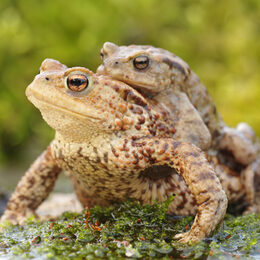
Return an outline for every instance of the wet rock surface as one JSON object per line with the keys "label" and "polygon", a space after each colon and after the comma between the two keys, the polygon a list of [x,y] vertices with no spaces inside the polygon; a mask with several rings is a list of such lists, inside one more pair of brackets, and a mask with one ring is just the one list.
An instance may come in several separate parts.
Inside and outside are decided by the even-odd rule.
{"label": "wet rock surface", "polygon": [[50,196],[47,200],[43,202],[37,210],[36,212],[38,216],[39,216],[41,220],[47,220],[54,219],[61,215],[63,213],[67,211],[76,212],[81,212],[83,208],[79,201],[74,193],[54,193],[50,195]]}
{"label": "wet rock surface", "polygon": [[6,206],[6,205],[9,195],[0,188],[0,216],[2,215]]}

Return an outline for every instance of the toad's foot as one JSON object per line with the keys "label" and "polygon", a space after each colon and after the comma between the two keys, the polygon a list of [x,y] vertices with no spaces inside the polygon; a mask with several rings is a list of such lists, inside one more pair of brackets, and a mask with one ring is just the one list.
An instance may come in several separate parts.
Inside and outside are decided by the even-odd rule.
{"label": "toad's foot", "polygon": [[[174,236],[174,239],[179,239],[179,242],[183,243],[187,243],[191,242],[194,243],[199,241],[203,239],[212,232],[215,228],[217,222],[218,224],[223,220],[216,222],[213,220],[214,216],[214,212],[210,210],[208,205],[208,212],[204,212],[206,211],[204,210],[202,218],[201,218],[199,214],[196,215],[194,222],[191,228],[188,232],[181,233]],[[220,218],[217,216],[218,215],[220,214],[216,213],[216,218]],[[198,211],[201,212],[203,211]]]}
{"label": "toad's foot", "polygon": [[204,233],[199,231],[200,230],[197,230],[193,232],[191,230],[188,232],[186,232],[178,234],[174,236],[174,239],[178,239],[180,243],[190,243],[190,242],[194,243],[199,241],[204,238],[205,238],[205,237]]}
{"label": "toad's foot", "polygon": [[192,241],[194,244],[194,242],[198,242],[200,240],[204,238],[204,234],[203,234],[197,230],[199,232],[191,232],[191,229],[190,231],[178,234],[174,236],[174,239],[178,239],[180,243],[188,243]]}
{"label": "toad's foot", "polygon": [[8,222],[14,225],[18,224],[19,225],[24,225],[26,221],[29,217],[33,216],[37,218],[38,218],[37,214],[32,210],[28,208],[25,211],[21,212],[18,214],[10,210],[6,210],[4,214],[1,218],[0,220],[0,224],[5,224],[3,223]]}
{"label": "toad's foot", "polygon": [[207,226],[210,231],[211,229],[210,233],[209,233],[202,228],[199,223],[198,215],[197,215],[191,228],[188,232],[181,233],[174,236],[174,239],[178,239],[180,243],[187,243],[191,242],[194,243],[199,241],[205,238],[205,234],[208,233],[208,235],[214,230],[215,226],[216,225],[212,223],[212,225],[208,224],[210,223],[212,219],[212,215],[210,214],[208,215],[208,219],[206,219],[205,213],[204,216],[204,221],[209,223],[204,225]]}

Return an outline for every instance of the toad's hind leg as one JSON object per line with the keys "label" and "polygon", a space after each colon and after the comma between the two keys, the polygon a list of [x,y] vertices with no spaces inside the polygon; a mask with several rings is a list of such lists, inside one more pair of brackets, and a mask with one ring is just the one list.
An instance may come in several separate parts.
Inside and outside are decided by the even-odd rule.
{"label": "toad's hind leg", "polygon": [[7,204],[6,209],[0,221],[9,220],[13,224],[23,224],[27,217],[31,215],[35,215],[35,211],[42,202],[49,194],[53,188],[56,180],[61,170],[57,165],[55,161],[52,156],[50,147],[48,147],[37,159],[22,178],[18,184],[15,190],[11,196]]}

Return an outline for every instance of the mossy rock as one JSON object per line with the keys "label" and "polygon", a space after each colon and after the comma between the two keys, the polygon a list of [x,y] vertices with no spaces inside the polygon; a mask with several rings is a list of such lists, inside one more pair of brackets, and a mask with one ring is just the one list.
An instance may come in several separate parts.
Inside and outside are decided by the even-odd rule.
{"label": "mossy rock", "polygon": [[128,201],[122,204],[105,208],[95,207],[89,210],[85,210],[81,213],[65,213],[55,222],[40,222],[30,218],[24,227],[7,225],[0,235],[0,259],[6,259],[15,258],[19,259],[26,258],[55,259],[110,259],[139,258],[146,259],[159,258],[166,259],[170,258],[177,259],[230,259],[235,258],[260,259],[260,216],[254,214],[236,217],[230,215],[226,216],[224,222],[212,236],[194,245],[183,245],[172,239],[175,234],[185,231],[191,226],[193,221],[192,217],[179,218],[166,214],[170,200],[164,203],[143,206],[139,203]]}

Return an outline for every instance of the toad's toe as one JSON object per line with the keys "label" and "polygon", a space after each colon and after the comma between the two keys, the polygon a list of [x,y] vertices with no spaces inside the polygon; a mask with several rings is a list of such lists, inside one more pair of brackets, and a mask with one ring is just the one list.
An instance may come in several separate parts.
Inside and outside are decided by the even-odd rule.
{"label": "toad's toe", "polygon": [[194,234],[194,232],[190,231],[189,232],[181,233],[174,236],[174,239],[179,239],[178,241],[181,243],[194,243],[199,241],[205,236],[200,237],[200,236],[197,235],[199,234]]}

